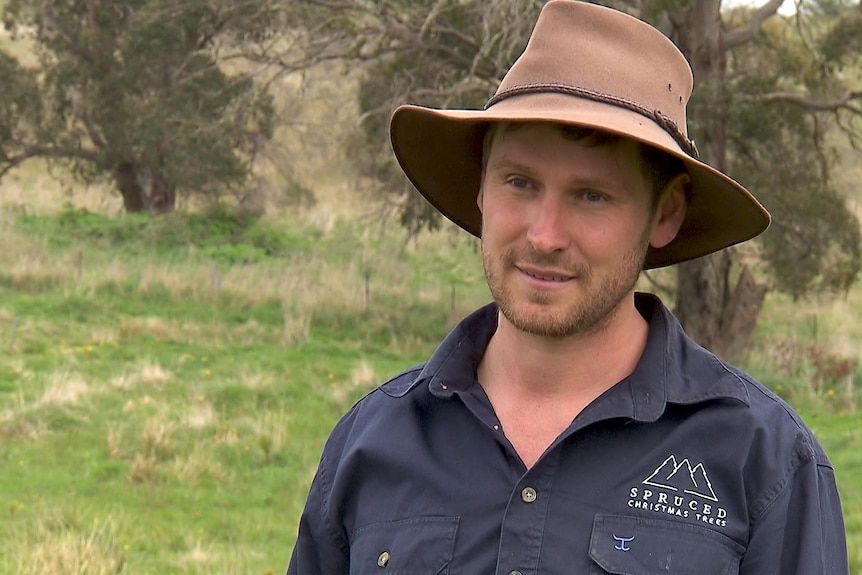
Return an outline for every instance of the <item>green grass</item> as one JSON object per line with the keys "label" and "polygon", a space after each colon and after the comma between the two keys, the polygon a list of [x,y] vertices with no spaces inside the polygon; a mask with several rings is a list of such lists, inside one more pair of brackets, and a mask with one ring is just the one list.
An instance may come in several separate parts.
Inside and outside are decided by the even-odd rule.
{"label": "green grass", "polygon": [[[320,226],[298,218],[252,220],[224,211],[157,219],[127,216],[112,219],[69,208],[51,216],[0,212],[0,321],[0,573],[22,575],[41,573],[282,573],[287,564],[299,515],[324,440],[335,420],[368,390],[402,369],[426,358],[457,318],[488,300],[475,240],[438,232],[410,242],[390,227],[338,221]],[[862,569],[862,425],[845,400],[828,396],[846,392],[806,350],[815,348],[844,359],[845,349],[810,326],[815,309],[822,327],[834,321],[826,307],[807,308],[771,297],[745,366],[801,408],[835,463],[844,502],[854,569]],[[835,312],[845,315],[857,305],[854,294]]]}
{"label": "green grass", "polygon": [[[478,256],[468,240],[454,242],[440,233],[408,246],[398,232],[340,224],[325,233],[299,221],[247,221],[222,212],[160,219],[123,217],[115,221],[73,209],[55,215],[6,217],[0,228],[2,239],[9,248],[0,259],[0,475],[0,573],[115,573],[119,568],[132,573],[279,573],[286,567],[299,514],[326,435],[337,418],[374,385],[427,356],[458,315],[487,299],[480,281],[465,274],[438,282],[422,281],[421,253],[435,252],[436,265],[456,269]],[[252,260],[223,257],[225,247],[261,249]],[[451,290],[456,289],[460,308],[450,309]]]}

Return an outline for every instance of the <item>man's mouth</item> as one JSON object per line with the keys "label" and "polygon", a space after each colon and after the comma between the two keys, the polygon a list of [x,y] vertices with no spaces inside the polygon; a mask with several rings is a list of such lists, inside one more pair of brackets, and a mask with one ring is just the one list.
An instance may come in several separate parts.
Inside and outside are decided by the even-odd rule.
{"label": "man's mouth", "polygon": [[532,271],[523,268],[519,268],[521,272],[528,276],[542,281],[555,282],[565,282],[573,278],[572,276],[551,272]]}

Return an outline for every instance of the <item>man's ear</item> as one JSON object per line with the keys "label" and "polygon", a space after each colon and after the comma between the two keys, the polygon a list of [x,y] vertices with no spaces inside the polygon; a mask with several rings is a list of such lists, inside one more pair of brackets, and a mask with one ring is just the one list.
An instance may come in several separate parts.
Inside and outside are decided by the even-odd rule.
{"label": "man's ear", "polygon": [[686,189],[690,181],[690,176],[686,174],[679,174],[669,182],[661,193],[650,238],[650,245],[654,248],[659,249],[670,243],[676,236],[685,217],[687,208]]}
{"label": "man's ear", "polygon": [[483,173],[479,191],[477,195],[476,201],[478,208],[481,214],[483,211],[483,199],[484,177],[484,173]]}

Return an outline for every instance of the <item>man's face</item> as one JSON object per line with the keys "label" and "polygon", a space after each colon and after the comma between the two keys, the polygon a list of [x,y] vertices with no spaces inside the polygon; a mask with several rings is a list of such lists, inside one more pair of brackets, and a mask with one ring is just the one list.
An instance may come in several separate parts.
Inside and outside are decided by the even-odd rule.
{"label": "man's face", "polygon": [[657,219],[650,186],[644,175],[638,145],[626,138],[607,146],[569,139],[553,124],[526,124],[498,130],[490,147],[478,202],[483,215],[482,243],[483,261],[490,290],[505,319],[521,331],[549,337],[590,334],[602,329],[627,297],[633,293]]}

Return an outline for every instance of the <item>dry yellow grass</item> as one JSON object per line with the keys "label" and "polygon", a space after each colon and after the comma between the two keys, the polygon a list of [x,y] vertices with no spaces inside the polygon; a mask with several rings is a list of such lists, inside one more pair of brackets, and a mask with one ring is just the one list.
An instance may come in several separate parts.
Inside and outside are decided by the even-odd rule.
{"label": "dry yellow grass", "polygon": [[215,425],[217,422],[217,415],[215,410],[211,404],[200,398],[189,406],[183,416],[182,423],[190,429],[201,429],[206,427]]}
{"label": "dry yellow grass", "polygon": [[284,311],[284,319],[283,330],[281,336],[281,345],[287,347],[301,343],[307,340],[311,332],[312,318],[312,314],[308,312],[300,310]]}
{"label": "dry yellow grass", "polygon": [[288,436],[289,423],[293,417],[289,412],[282,409],[276,411],[268,410],[260,417],[251,422],[253,433],[256,436],[258,445],[263,453],[266,463],[270,463],[273,458],[281,454],[284,450],[290,438]]}
{"label": "dry yellow grass", "polygon": [[204,547],[204,545],[199,538],[192,548],[187,551],[180,559],[180,563],[185,564],[191,564],[197,566],[207,566],[217,562],[217,555],[209,549]]}
{"label": "dry yellow grass", "polygon": [[175,452],[175,446],[172,436],[174,431],[175,425],[172,421],[167,420],[168,414],[164,414],[161,418],[152,418],[146,421],[142,434],[143,445],[141,453],[146,456],[155,458],[159,461],[163,461],[169,459]]}
{"label": "dry yellow grass", "polygon": [[136,454],[129,467],[128,480],[134,483],[151,483],[156,481],[157,477],[156,472],[159,462],[155,457],[148,456],[142,453]]}
{"label": "dry yellow grass", "polygon": [[360,360],[353,368],[350,378],[345,381],[329,380],[327,391],[342,411],[350,407],[356,396],[358,391],[369,390],[379,383],[379,377],[370,363],[364,360]]}
{"label": "dry yellow grass", "polygon": [[[200,575],[230,575],[250,573],[254,572],[251,567],[257,554],[252,550],[234,545],[226,547],[210,541],[206,535],[196,535],[186,543],[186,550],[178,559],[175,567],[176,573]],[[265,571],[260,575],[276,575],[271,571]]]}
{"label": "dry yellow grass", "polygon": [[102,214],[117,214],[122,212],[122,199],[107,186],[83,186],[72,181],[69,175],[64,173],[62,169],[50,169],[46,161],[39,159],[31,159],[10,172],[0,182],[0,209],[7,212],[36,214],[53,213],[65,205],[69,205]]}
{"label": "dry yellow grass", "polygon": [[130,399],[123,405],[122,412],[126,414],[131,414],[143,408],[154,408],[158,410],[166,409],[167,405],[163,402],[155,399],[148,394],[136,399]]}
{"label": "dry yellow grass", "polygon": [[260,372],[243,372],[240,377],[242,384],[251,390],[257,390],[269,388],[275,383],[275,374]]}
{"label": "dry yellow grass", "polygon": [[[278,334],[252,320],[237,326],[226,326],[220,323],[170,320],[159,317],[123,317],[119,322],[119,334],[121,338],[128,339],[144,334],[162,341],[182,341],[195,340],[214,347],[225,345],[251,344],[270,340]],[[294,341],[301,341],[301,337]]]}
{"label": "dry yellow grass", "polygon": [[60,372],[51,375],[47,386],[40,398],[36,401],[36,406],[49,406],[77,404],[80,399],[91,393],[92,389],[82,378],[79,374]]}
{"label": "dry yellow grass", "polygon": [[16,552],[14,562],[6,572],[22,575],[44,575],[50,573],[69,575],[114,575],[122,572],[125,562],[123,548],[118,535],[119,529],[114,518],[108,517],[86,525],[72,512],[61,510],[49,510],[37,519],[34,523],[15,535],[13,546]]}
{"label": "dry yellow grass", "polygon": [[122,431],[115,426],[113,426],[108,430],[107,444],[109,457],[116,460],[121,458],[123,454],[124,438]]}
{"label": "dry yellow grass", "polygon": [[373,385],[380,380],[372,365],[367,360],[360,360],[354,368],[351,374],[351,385],[355,387],[368,387]]}
{"label": "dry yellow grass", "polygon": [[846,294],[838,294],[799,301],[794,301],[778,294],[771,294],[761,321],[769,324],[776,333],[783,333],[780,338],[789,344],[804,342],[808,342],[832,353],[862,362],[862,290],[855,289]]}
{"label": "dry yellow grass", "polygon": [[[174,379],[174,374],[160,365],[145,359],[138,368],[133,370],[128,373],[122,374],[113,378],[110,383],[111,387],[122,389],[131,389],[138,386],[151,386],[167,384]],[[94,343],[103,341],[94,339]]]}
{"label": "dry yellow grass", "polygon": [[198,443],[189,455],[175,457],[168,466],[166,471],[185,484],[194,485],[204,479],[211,479],[223,483],[231,481],[231,474],[213,455],[208,447]]}

